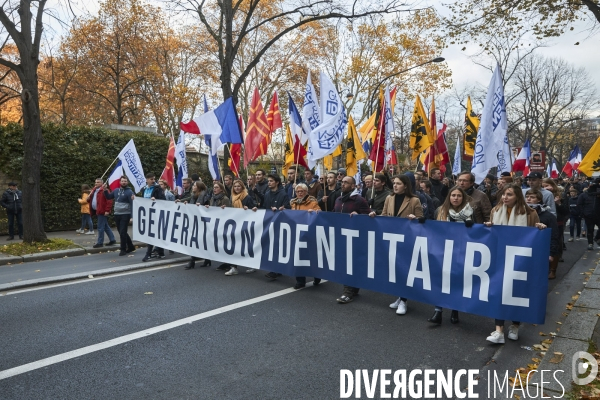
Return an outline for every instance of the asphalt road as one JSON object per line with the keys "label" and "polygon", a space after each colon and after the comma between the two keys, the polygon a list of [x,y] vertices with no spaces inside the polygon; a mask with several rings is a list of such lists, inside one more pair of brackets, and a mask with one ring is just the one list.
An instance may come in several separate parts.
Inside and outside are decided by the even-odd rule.
{"label": "asphalt road", "polygon": [[[394,297],[364,290],[352,304],[338,305],[334,299],[341,293],[341,285],[329,282],[297,291],[291,290],[295,279],[284,277],[269,283],[262,272],[227,277],[212,268],[198,268],[188,271],[178,266],[153,269],[72,284],[25,290],[0,297],[0,372],[83,348],[79,356],[47,365],[34,364],[30,371],[0,380],[0,398],[5,399],[243,399],[331,399],[340,397],[340,369],[461,369],[487,369],[491,360],[511,371],[531,356],[521,345],[531,346],[541,327],[523,326],[520,341],[500,346],[487,343],[484,338],[494,329],[491,318],[461,314],[461,323],[454,325],[449,324],[449,313],[445,313],[442,327],[433,326],[426,321],[434,309],[429,305],[409,301],[408,315],[398,316],[388,306]],[[585,251],[585,242],[572,243],[559,270],[559,279],[552,283],[551,291],[560,286],[561,280]],[[110,267],[105,254],[82,257]],[[118,343],[97,345],[121,337]],[[181,320],[196,315],[196,321]]]}

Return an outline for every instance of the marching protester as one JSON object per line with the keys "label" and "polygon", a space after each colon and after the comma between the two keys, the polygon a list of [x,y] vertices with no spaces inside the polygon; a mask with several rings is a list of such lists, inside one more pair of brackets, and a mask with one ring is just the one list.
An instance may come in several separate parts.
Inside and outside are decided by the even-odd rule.
{"label": "marching protester", "polygon": [[374,178],[372,188],[366,192],[366,199],[371,209],[371,210],[375,211],[376,215],[381,215],[383,210],[384,204],[391,192],[386,185],[387,179],[385,175],[381,173],[377,173]]}
{"label": "marching protester", "polygon": [[[148,199],[155,200],[166,200],[164,193],[160,186],[155,181],[155,175],[152,173],[148,173],[145,175],[146,181],[146,186],[142,188],[141,192],[143,197]],[[156,250],[156,257],[160,259],[165,258],[164,250],[165,249],[148,244],[145,256],[143,257],[142,261],[146,262],[154,257],[153,250]]]}
{"label": "marching protester", "polygon": [[482,192],[474,188],[475,180],[475,175],[467,171],[459,173],[457,180],[457,185],[461,187],[471,198],[470,204],[474,212],[475,217],[473,218],[477,221],[482,221],[486,222],[490,221],[491,204],[487,196]]}
{"label": "marching protester", "polygon": [[367,191],[372,188],[373,184],[373,175],[366,175],[363,180],[364,184],[362,189],[361,191],[361,195],[363,198],[367,198]]}
{"label": "marching protester", "polygon": [[417,174],[413,174],[410,170],[402,174],[409,179],[411,186],[411,190],[414,195],[418,197],[421,203],[422,207],[423,217],[427,219],[434,219],[434,213],[433,202],[430,196],[420,191],[420,183],[422,179],[418,177],[423,175],[421,170],[421,175]]}
{"label": "marching protester", "polygon": [[317,197],[320,208],[324,211],[333,211],[335,204],[336,199],[340,196],[341,190],[337,186],[336,174],[333,172],[327,172],[326,183],[323,188],[319,193]]}
{"label": "marching protester", "polygon": [[103,180],[99,178],[95,180],[95,186],[91,192],[87,200],[91,207],[91,213],[96,215],[98,220],[97,225],[97,230],[98,232],[97,243],[92,247],[99,248],[104,246],[104,234],[106,233],[109,239],[108,245],[114,245],[116,242],[114,235],[108,223],[108,219],[112,206],[112,201],[107,199],[102,188],[103,184]]}
{"label": "marching protester", "polygon": [[337,180],[336,184],[339,190],[341,187],[343,179],[346,175],[346,169],[344,168],[338,168],[336,176]]}
{"label": "marching protester", "polygon": [[22,194],[20,190],[18,190],[16,182],[9,182],[8,189],[4,192],[0,201],[0,205],[6,209],[7,213],[9,235],[7,241],[14,240],[14,223],[16,218],[17,224],[18,238],[23,239],[22,207]]}
{"label": "marching protester", "polygon": [[435,217],[435,210],[436,210],[441,206],[442,202],[433,192],[432,194],[432,183],[428,180],[424,180],[420,182],[420,191],[431,198],[431,200],[434,212],[434,219]]}
{"label": "marching protester", "polygon": [[[381,216],[387,216],[414,219],[418,218],[424,220],[424,216],[421,201],[418,196],[413,193],[411,181],[407,175],[398,175],[393,178],[393,193],[386,198]],[[400,297],[394,303],[390,304],[389,308],[397,309],[396,313],[403,316],[407,311],[407,298]],[[376,215],[375,211],[371,211],[368,216],[375,217]]]}
{"label": "marching protester", "polygon": [[[464,223],[468,227],[472,227],[474,223],[474,213],[469,203],[471,199],[463,189],[457,186],[449,190],[449,193],[442,206],[436,209],[435,216],[436,220],[441,221]],[[432,317],[427,321],[438,325],[442,323],[442,307],[436,306]],[[451,314],[450,323],[455,324],[459,322],[458,310],[452,310]]]}
{"label": "marching protester", "polygon": [[256,185],[255,189],[260,193],[264,195],[269,189],[266,177],[266,172],[262,169],[257,169],[255,173],[256,183]]}
{"label": "marching protester", "polygon": [[[551,192],[547,190],[542,187],[542,174],[539,172],[531,172],[527,177],[529,188],[541,191],[544,199],[543,204],[550,208],[550,212],[556,216],[556,212],[554,196]],[[527,191],[527,188],[522,189],[524,196]]]}
{"label": "marching protester", "polygon": [[562,254],[562,245],[560,235],[562,234],[557,223],[557,218],[549,212],[549,207],[542,204],[543,196],[539,190],[531,189],[526,192],[525,198],[528,206],[536,211],[539,219],[542,224],[551,229],[550,255],[549,262],[549,272],[548,279],[555,279],[560,255]]}
{"label": "marching protester", "polygon": [[594,250],[594,240],[598,241],[598,237],[600,234],[600,228],[594,239],[594,232],[595,226],[600,226],[600,193],[598,190],[599,182],[597,177],[596,181],[592,184],[579,196],[577,204],[580,208],[582,214],[585,221],[585,230],[588,243],[588,250]]}
{"label": "marching protester", "polygon": [[[87,200],[89,196],[90,192],[89,185],[83,184],[81,188],[82,192],[81,198],[78,199],[78,203],[80,204],[81,208],[81,219],[82,221],[80,229],[76,230],[76,233],[94,234],[93,224],[90,213],[90,206]],[[87,233],[85,231],[86,225],[88,229]]]}
{"label": "marching protester", "polygon": [[[294,210],[317,211],[315,212],[321,211],[317,201],[313,196],[309,194],[309,189],[307,185],[303,183],[297,184],[295,189],[296,193],[296,197],[290,201],[291,209]],[[306,283],[306,277],[296,277],[296,283],[293,289],[299,289],[305,287]],[[313,285],[316,286],[320,283],[321,279],[317,278],[314,278]]]}
{"label": "marching protester", "polygon": [[176,196],[168,189],[170,189],[167,182],[166,181],[161,179],[160,181],[159,179],[159,184],[164,193],[166,201],[174,201],[176,200]]}
{"label": "marching protester", "polygon": [[[214,180],[212,194],[209,200],[205,204],[206,208],[213,207],[220,207],[223,209],[226,207],[231,207],[231,202],[229,198],[226,194],[226,189],[224,185],[220,182]],[[230,264],[222,263],[216,270],[229,270]],[[205,259],[203,267],[211,266],[211,260]]]}
{"label": "marching protester", "polygon": [[568,199],[564,198],[564,194],[563,189],[556,184],[552,178],[545,178],[542,182],[543,188],[551,192],[554,197],[557,221],[559,233],[560,249],[559,260],[563,262],[562,255],[564,250],[566,250],[566,245],[564,242],[564,232],[566,223],[569,217],[569,208]]}
{"label": "marching protester", "polygon": [[[241,179],[234,179],[232,186],[232,194],[231,201],[233,208],[240,208],[246,210],[255,208],[256,204],[253,198],[249,195],[247,190],[243,183]],[[238,267],[233,265],[224,275],[230,276],[238,274]],[[256,270],[250,267],[245,273],[250,273]]]}
{"label": "marching protester", "polygon": [[300,183],[300,182],[297,178],[297,171],[296,167],[289,167],[287,173],[287,181],[285,185],[284,184],[284,189],[289,199],[292,199],[295,195],[294,188],[295,190],[296,183]]}
{"label": "marching protester", "polygon": [[576,240],[580,240],[581,236],[581,228],[582,215],[580,207],[578,205],[579,192],[575,186],[570,186],[568,190],[569,190],[569,195],[568,199],[569,211],[570,237],[568,241],[571,242],[574,240],[574,236],[576,233]]}
{"label": "marching protester", "polygon": [[183,191],[181,195],[177,195],[175,201],[184,203],[187,202],[189,203],[191,199],[192,195],[192,179],[190,178],[183,178],[182,183]]}
{"label": "marching protester", "polygon": [[490,204],[495,205],[498,189],[496,182],[497,181],[495,176],[489,173],[484,180],[484,182],[480,185],[478,189],[484,193],[485,193],[489,200]]}
{"label": "marching protester", "polygon": [[307,169],[304,172],[304,182],[308,189],[308,194],[313,197],[316,198],[321,190],[322,186],[320,182],[316,179],[313,170]]}
{"label": "marching protester", "polygon": [[431,191],[432,194],[439,199],[440,203],[443,203],[448,193],[448,187],[442,183],[442,174],[440,168],[432,168],[429,172],[429,180],[432,186]]}
{"label": "marching protester", "polygon": [[[501,225],[531,227],[536,227],[544,230],[546,226],[540,222],[537,212],[531,208],[527,206],[523,193],[520,187],[514,184],[507,184],[500,193],[501,197],[501,202],[491,210],[490,222],[485,222],[485,226]],[[500,344],[505,342],[504,331],[504,320],[496,319],[495,322],[496,329],[486,338],[489,342]],[[517,340],[520,322],[514,320],[509,329],[508,338],[512,340]]]}
{"label": "marching protester", "polygon": [[233,180],[233,176],[228,174],[224,176],[223,180],[225,191],[225,195],[230,199],[231,199],[231,195]]}
{"label": "marching protester", "polygon": [[128,233],[128,226],[132,216],[134,193],[129,187],[129,179],[125,176],[120,177],[120,186],[117,190],[113,191],[104,183],[104,197],[109,200],[114,200],[114,218],[118,232],[120,236],[120,251],[119,256],[123,256],[136,250]]}
{"label": "marching protester", "polygon": [[[269,189],[265,194],[263,204],[261,204],[261,208],[267,210],[278,211],[291,208],[289,198],[285,190],[281,185],[281,179],[279,175],[275,174],[271,174],[267,176],[267,181]],[[265,275],[269,279],[273,280],[280,276],[280,273],[270,272]],[[258,209],[255,206],[253,210]]]}
{"label": "marching protester", "polygon": [[[206,201],[207,192],[207,188],[205,184],[200,180],[193,182],[192,189],[192,195],[190,200],[190,204],[194,204],[197,206],[204,205]],[[189,270],[195,268],[195,261],[201,260],[199,257],[191,256],[190,260],[187,266],[183,269]],[[204,267],[209,265],[201,265]]]}
{"label": "marching protester", "polygon": [[[350,214],[350,217],[359,214],[368,214],[372,212],[366,200],[360,196],[356,190],[356,182],[354,178],[349,176],[344,176],[341,181],[341,195],[335,201],[334,212]],[[359,288],[344,285],[343,294],[337,298],[337,302],[341,304],[350,303],[359,292]],[[343,173],[345,174],[345,169]]]}

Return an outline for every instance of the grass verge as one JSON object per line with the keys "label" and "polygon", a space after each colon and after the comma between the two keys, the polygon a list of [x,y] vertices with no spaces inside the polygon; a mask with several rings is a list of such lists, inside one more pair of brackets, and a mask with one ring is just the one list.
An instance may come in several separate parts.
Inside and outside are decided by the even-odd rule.
{"label": "grass verge", "polygon": [[28,254],[33,254],[51,251],[63,250],[78,247],[70,240],[58,238],[56,239],[50,239],[46,242],[35,242],[31,244],[20,242],[0,246],[0,253],[16,256],[20,256]]}

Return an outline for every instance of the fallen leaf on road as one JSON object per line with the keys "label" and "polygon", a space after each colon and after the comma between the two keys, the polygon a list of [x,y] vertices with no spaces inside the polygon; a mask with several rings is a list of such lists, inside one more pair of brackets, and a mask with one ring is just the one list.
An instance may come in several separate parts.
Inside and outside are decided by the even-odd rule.
{"label": "fallen leaf on road", "polygon": [[146,292],[143,294],[147,295],[151,295],[154,293],[152,292]]}
{"label": "fallen leaf on road", "polygon": [[539,364],[541,361],[541,359],[537,358],[532,358],[532,362],[533,360],[534,362]]}
{"label": "fallen leaf on road", "polygon": [[40,272],[42,270],[35,270],[35,272]]}
{"label": "fallen leaf on road", "polygon": [[539,332],[539,335],[542,336],[547,336],[547,334],[543,332]]}
{"label": "fallen leaf on road", "polygon": [[544,344],[547,344],[548,345],[552,343],[552,339],[547,339],[541,342]]}
{"label": "fallen leaf on road", "polygon": [[564,356],[561,352],[561,354],[556,354],[555,352],[555,355],[548,361],[551,363],[557,364],[561,362],[564,358]]}
{"label": "fallen leaf on road", "polygon": [[556,323],[560,325],[562,325],[562,322],[558,321]]}
{"label": "fallen leaf on road", "polygon": [[550,335],[553,336],[553,337],[557,335],[557,333],[555,332],[550,332]]}
{"label": "fallen leaf on road", "polygon": [[128,257],[134,257],[134,255],[128,255]]}
{"label": "fallen leaf on road", "polygon": [[116,260],[110,260],[110,262],[116,262]]}
{"label": "fallen leaf on road", "polygon": [[93,278],[94,276],[90,274],[89,276],[88,274],[88,278]]}

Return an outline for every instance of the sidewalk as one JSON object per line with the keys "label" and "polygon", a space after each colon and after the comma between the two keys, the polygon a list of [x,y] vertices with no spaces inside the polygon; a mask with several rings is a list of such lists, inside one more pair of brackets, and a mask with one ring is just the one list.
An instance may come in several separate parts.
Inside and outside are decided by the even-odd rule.
{"label": "sidewalk", "polygon": [[[97,234],[93,235],[80,234],[73,231],[66,231],[50,232],[46,233],[49,239],[54,239],[59,238],[71,240],[78,248],[59,251],[45,252],[22,256],[14,256],[6,254],[0,252],[0,266],[5,265],[18,264],[18,263],[52,259],[76,256],[81,256],[87,254],[94,254],[111,250],[118,250],[120,245],[106,246],[109,240],[105,236],[105,246],[101,248],[92,248],[97,241]],[[6,241],[7,236],[0,236],[0,245],[23,242],[19,238],[12,241]],[[146,247],[145,243],[134,241],[135,247]],[[119,242],[119,237],[117,232],[113,229],[115,235],[115,239]],[[130,226],[129,231],[130,236],[133,237],[132,230]]]}

